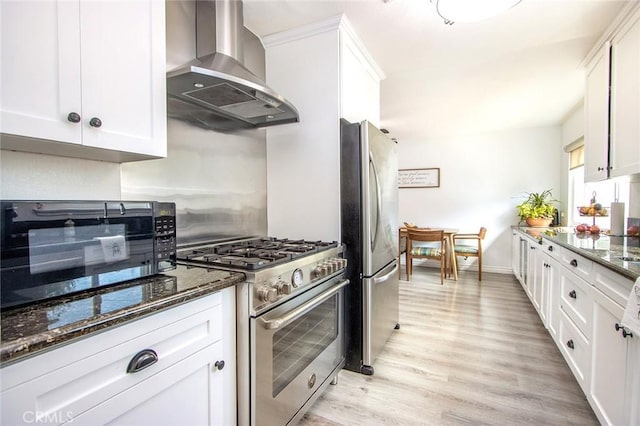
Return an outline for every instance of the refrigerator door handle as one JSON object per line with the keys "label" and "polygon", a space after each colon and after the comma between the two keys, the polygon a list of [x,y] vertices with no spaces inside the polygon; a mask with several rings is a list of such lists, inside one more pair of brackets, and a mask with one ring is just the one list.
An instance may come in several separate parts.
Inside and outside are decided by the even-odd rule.
{"label": "refrigerator door handle", "polygon": [[375,251],[375,249],[378,239],[378,234],[380,222],[381,204],[381,199],[380,186],[378,174],[376,165],[371,152],[369,154],[369,161],[372,166],[373,172],[376,188],[375,187],[376,195],[376,218],[375,229],[373,237],[371,240],[371,252]]}
{"label": "refrigerator door handle", "polygon": [[388,280],[391,277],[395,275],[399,267],[397,263],[396,264],[392,270],[393,271],[391,271],[383,276],[375,278],[374,281],[375,284],[378,284]]}

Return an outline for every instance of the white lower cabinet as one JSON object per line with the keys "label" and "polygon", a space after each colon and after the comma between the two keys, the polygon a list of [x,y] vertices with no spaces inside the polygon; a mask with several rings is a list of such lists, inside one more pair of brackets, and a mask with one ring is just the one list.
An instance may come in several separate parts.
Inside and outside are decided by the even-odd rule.
{"label": "white lower cabinet", "polygon": [[[222,358],[222,342],[217,342],[189,357],[100,404],[77,417],[73,418],[72,424],[85,425],[109,424],[114,425],[209,425],[222,411],[223,381],[216,375],[221,372],[216,365]],[[215,424],[223,424],[222,418],[218,418]]]}
{"label": "white lower cabinet", "polygon": [[[2,383],[1,404],[1,423],[9,425],[40,423],[85,425],[108,424],[178,424],[219,425],[234,424],[236,420],[235,347],[235,289],[231,287],[221,291],[113,328],[0,369]],[[140,360],[141,367],[133,372],[134,359]]]}
{"label": "white lower cabinet", "polygon": [[556,260],[552,258],[547,258],[547,262],[545,268],[545,285],[547,297],[546,301],[548,308],[546,327],[554,340],[556,340],[559,332],[560,322],[560,280],[559,276],[560,266]]}
{"label": "white lower cabinet", "polygon": [[[516,230],[513,237],[514,253],[519,259],[512,259],[514,265],[521,265],[522,253],[518,251],[524,248],[530,264],[533,258],[538,267],[534,269],[532,280],[518,278],[586,396],[599,421],[604,425],[623,426],[640,425],[640,336],[629,335],[620,325],[626,301],[633,287],[633,281],[618,273],[544,239],[542,246],[533,251],[529,238]],[[514,273],[523,269],[514,267]],[[521,245],[523,240],[527,242],[526,246]]]}
{"label": "white lower cabinet", "polygon": [[541,245],[531,246],[532,265],[533,267],[532,273],[531,300],[534,306],[542,320],[546,325],[546,313],[544,307],[543,296],[544,294],[543,287],[545,257],[544,253],[540,249]]}
{"label": "white lower cabinet", "polygon": [[590,375],[589,376],[590,354],[591,346],[589,341],[585,335],[577,328],[570,318],[566,315],[565,311],[561,310],[557,343],[564,357],[582,389],[586,394],[588,390]]}
{"label": "white lower cabinet", "polygon": [[569,271],[562,269],[559,275],[559,299],[560,307],[575,324],[580,331],[586,336],[590,336],[593,318],[592,305],[593,296],[592,295],[592,288],[590,284],[581,278]]}
{"label": "white lower cabinet", "polygon": [[626,406],[631,401],[626,401],[627,392],[623,392],[627,385],[627,345],[631,337],[623,337],[621,330],[616,330],[616,326],[622,317],[624,309],[619,305],[600,292],[596,292],[594,300],[594,324],[592,340],[593,344],[592,377],[590,392],[589,396],[596,415],[603,424],[618,425],[629,425]]}

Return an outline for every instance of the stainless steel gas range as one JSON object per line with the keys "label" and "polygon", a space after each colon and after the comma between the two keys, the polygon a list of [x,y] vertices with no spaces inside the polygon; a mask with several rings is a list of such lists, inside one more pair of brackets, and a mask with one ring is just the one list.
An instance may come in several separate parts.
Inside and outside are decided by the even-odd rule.
{"label": "stainless steel gas range", "polygon": [[343,256],[343,246],[335,242],[310,241],[269,238],[255,238],[230,242],[203,245],[177,250],[178,263],[196,266],[211,267],[244,272],[247,281],[237,289],[238,418],[238,425],[276,425],[295,424],[329,384],[337,382],[338,373],[345,363],[344,322],[344,287],[350,283],[345,277],[346,260]]}

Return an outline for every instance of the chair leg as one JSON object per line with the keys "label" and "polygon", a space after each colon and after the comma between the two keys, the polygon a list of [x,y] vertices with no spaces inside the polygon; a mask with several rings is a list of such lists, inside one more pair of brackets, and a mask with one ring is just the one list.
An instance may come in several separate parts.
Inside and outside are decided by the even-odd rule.
{"label": "chair leg", "polygon": [[441,285],[445,284],[444,283],[444,279],[445,269],[446,258],[442,258],[441,256],[441,265],[440,269]]}
{"label": "chair leg", "polygon": [[482,257],[480,254],[478,257],[478,271],[479,281],[482,281]]}
{"label": "chair leg", "polygon": [[405,266],[406,272],[406,280],[409,281],[410,279],[411,271],[412,259],[407,254],[406,261],[406,268]]}

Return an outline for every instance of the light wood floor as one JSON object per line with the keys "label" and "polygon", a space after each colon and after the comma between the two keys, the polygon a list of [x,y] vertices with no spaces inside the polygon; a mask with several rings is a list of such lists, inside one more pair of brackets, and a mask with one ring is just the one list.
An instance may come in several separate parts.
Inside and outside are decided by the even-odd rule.
{"label": "light wood floor", "polygon": [[597,420],[571,372],[518,282],[510,275],[484,273],[481,285],[477,280],[477,272],[463,272],[458,282],[448,279],[441,287],[438,273],[432,269],[415,267],[411,282],[400,281],[400,330],[396,331],[375,363],[373,377],[344,370],[340,373],[338,385],[329,387],[301,421],[300,425],[596,425]]}

